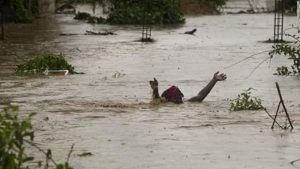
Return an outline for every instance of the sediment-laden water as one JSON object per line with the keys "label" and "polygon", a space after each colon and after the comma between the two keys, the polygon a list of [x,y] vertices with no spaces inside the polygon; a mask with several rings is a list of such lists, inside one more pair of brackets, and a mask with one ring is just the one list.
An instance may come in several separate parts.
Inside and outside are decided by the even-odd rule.
{"label": "sediment-laden water", "polygon": [[[137,26],[124,26],[92,25],[72,20],[72,16],[55,16],[45,21],[40,21],[30,25],[7,25],[7,41],[0,44],[1,71],[0,82],[0,91],[1,105],[8,103],[19,106],[22,112],[38,112],[33,121],[37,130],[36,141],[44,148],[52,148],[54,159],[65,159],[72,143],[76,145],[70,162],[77,169],[86,169],[107,168],[111,169],[170,168],[205,168],[216,169],[221,168],[236,169],[247,168],[286,169],[300,167],[300,162],[291,163],[289,162],[300,158],[300,137],[299,133],[300,107],[299,99],[300,95],[299,77],[281,77],[273,75],[277,66],[291,64],[286,58],[278,56],[257,67],[268,56],[268,52],[256,55],[238,64],[233,64],[254,54],[271,49],[272,44],[262,43],[273,36],[273,14],[260,14],[246,15],[231,15],[188,17],[186,24],[181,26],[155,27],[153,33],[154,43],[147,44],[135,41],[141,38],[141,28]],[[23,59],[42,51],[61,52],[68,56],[68,61],[75,66],[76,70],[87,74],[61,77],[21,77],[10,74],[16,64],[21,63]],[[260,97],[270,112],[275,113],[279,99],[274,82],[279,82],[287,108],[294,122],[295,129],[291,132],[278,129],[270,130],[272,120],[262,111],[228,112],[230,99],[236,98],[237,94],[250,87],[255,88],[253,95]],[[155,106],[150,105],[151,93],[148,81],[155,77],[159,80],[161,92],[170,85],[178,85],[187,98],[194,96],[199,90],[207,84],[215,71],[225,72],[229,79],[218,83],[202,104],[186,103],[180,105],[168,104]],[[118,34],[113,36],[84,36],[85,30],[100,31],[110,30]],[[285,17],[285,27],[298,23],[296,17]],[[186,35],[182,33],[197,27],[196,36]],[[78,157],[78,155],[89,151],[93,156]],[[61,33],[78,33],[74,36],[60,36]],[[44,159],[37,151],[31,150],[37,158]]]}

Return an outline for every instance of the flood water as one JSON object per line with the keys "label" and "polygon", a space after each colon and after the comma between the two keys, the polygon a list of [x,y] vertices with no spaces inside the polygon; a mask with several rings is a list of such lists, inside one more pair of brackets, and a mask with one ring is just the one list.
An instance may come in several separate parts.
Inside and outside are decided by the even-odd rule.
{"label": "flood water", "polygon": [[[271,49],[272,44],[261,42],[273,37],[273,14],[243,15],[231,15],[187,17],[186,24],[179,26],[155,27],[153,33],[154,43],[143,43],[135,41],[141,38],[141,28],[137,26],[92,25],[73,20],[71,15],[56,15],[45,21],[39,21],[30,25],[6,25],[7,39],[4,43],[0,42],[1,73],[0,80],[0,89],[1,105],[8,103],[19,106],[22,113],[38,112],[34,119],[34,125],[37,130],[35,140],[43,149],[51,148],[55,159],[62,162],[66,158],[71,145],[76,144],[70,162],[76,169],[139,169],[143,168],[160,169],[204,168],[211,169],[240,169],[244,168],[285,169],[300,168],[300,162],[289,163],[300,158],[300,136],[299,132],[300,108],[300,77],[281,77],[273,75],[277,67],[292,64],[285,57],[277,56],[271,60],[267,60],[257,67],[268,56],[267,52],[256,55],[238,64],[231,65],[249,56]],[[67,55],[67,59],[78,72],[85,72],[84,75],[37,77],[22,77],[11,74],[16,65],[24,59],[42,51],[61,52]],[[232,112],[228,110],[230,101],[243,91],[251,87],[256,89],[253,94],[263,100],[263,105],[273,114],[276,110],[279,100],[274,82],[279,82],[286,106],[294,123],[295,128],[292,132],[279,129],[271,130],[272,121],[264,111],[254,111]],[[194,96],[203,87],[207,84],[215,71],[225,72],[229,79],[218,83],[203,103],[195,103],[150,105],[151,93],[148,81],[156,77],[159,81],[160,92],[172,85],[178,85],[187,98]],[[84,35],[85,30],[100,31],[113,31],[118,35],[110,36],[90,36]],[[297,17],[285,17],[285,27],[297,24]],[[197,27],[196,36],[186,35],[182,33]],[[38,159],[44,159],[43,155],[33,149],[31,150]],[[74,36],[60,36],[60,33],[78,33]],[[89,151],[91,156],[78,156]]]}

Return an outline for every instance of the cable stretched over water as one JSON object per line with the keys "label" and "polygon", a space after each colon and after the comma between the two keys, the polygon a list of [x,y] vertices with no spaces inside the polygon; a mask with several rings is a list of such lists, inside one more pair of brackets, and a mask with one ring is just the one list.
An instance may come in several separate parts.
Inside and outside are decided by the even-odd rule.
{"label": "cable stretched over water", "polygon": [[228,66],[223,69],[227,69],[232,67],[247,60],[251,58],[253,58],[253,56],[260,55],[260,54],[268,52],[269,54],[271,51],[272,50],[268,50],[264,51],[257,53],[251,55],[243,59]]}

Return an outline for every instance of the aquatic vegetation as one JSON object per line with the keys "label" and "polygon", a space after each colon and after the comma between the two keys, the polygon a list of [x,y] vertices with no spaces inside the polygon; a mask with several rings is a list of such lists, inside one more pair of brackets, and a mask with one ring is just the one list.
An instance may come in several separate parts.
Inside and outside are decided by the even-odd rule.
{"label": "aquatic vegetation", "polygon": [[293,43],[281,42],[283,43],[277,44],[272,46],[272,50],[269,54],[272,59],[275,54],[281,55],[288,56],[288,59],[290,59],[293,61],[293,65],[291,66],[292,72],[289,74],[299,75],[300,73],[300,36],[298,35],[300,32],[300,28],[298,27],[292,27],[291,30],[295,30],[298,32],[293,34],[285,33],[285,36],[288,37],[292,38],[294,40]]}
{"label": "aquatic vegetation", "polygon": [[252,110],[257,110],[262,109],[264,108],[262,104],[261,99],[251,96],[251,90],[253,90],[253,88],[250,88],[239,94],[237,98],[231,101],[229,110],[232,111]]}
{"label": "aquatic vegetation", "polygon": [[64,55],[62,54],[57,54],[59,55],[48,53],[43,53],[45,54],[41,54],[27,61],[23,64],[18,65],[17,68],[17,73],[20,74],[40,74],[46,71],[47,70],[67,70],[72,74],[77,73],[74,71],[74,67],[67,62]]}
{"label": "aquatic vegetation", "polygon": [[[27,116],[22,118],[18,115],[17,110],[18,112],[18,107],[10,106],[12,107],[7,107],[0,111],[0,169],[20,169],[41,168],[52,168],[48,166],[48,160],[53,162],[55,169],[72,169],[68,163],[69,158],[73,149],[73,145],[66,162],[63,164],[58,164],[52,159],[51,154],[51,150],[48,149],[47,153],[45,152],[33,142],[34,140],[34,131],[32,123],[32,118],[36,113],[32,113]],[[42,165],[42,161],[38,162],[38,166],[34,168],[32,162],[34,161],[34,157],[27,155],[26,150],[31,148],[27,146],[31,146],[36,148],[40,151],[45,155],[47,159],[44,167]]]}

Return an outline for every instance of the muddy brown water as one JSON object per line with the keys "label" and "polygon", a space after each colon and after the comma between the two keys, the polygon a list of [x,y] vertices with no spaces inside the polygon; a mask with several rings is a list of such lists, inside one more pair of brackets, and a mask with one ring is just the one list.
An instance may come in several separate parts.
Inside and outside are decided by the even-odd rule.
{"label": "muddy brown water", "polygon": [[[291,64],[286,58],[278,56],[256,68],[261,61],[268,57],[267,53],[257,55],[237,65],[229,66],[253,54],[271,49],[271,44],[261,42],[273,37],[273,15],[269,14],[232,15],[188,17],[185,25],[174,27],[155,27],[153,33],[154,43],[146,44],[135,41],[141,37],[140,26],[124,26],[92,25],[72,20],[72,16],[54,16],[46,21],[39,21],[30,25],[7,25],[7,41],[1,44],[1,65],[0,88],[1,105],[8,103],[19,106],[22,112],[38,112],[33,121],[37,130],[35,140],[43,148],[51,148],[55,159],[62,162],[67,156],[70,147],[74,142],[75,146],[70,162],[77,169],[88,169],[105,168],[109,169],[172,168],[200,168],[219,169],[264,168],[268,169],[279,168],[300,168],[300,162],[289,163],[300,158],[300,137],[299,133],[300,107],[300,88],[299,77],[281,77],[273,75],[277,66]],[[65,53],[76,70],[87,74],[61,77],[21,77],[11,74],[15,65],[32,55],[45,50]],[[229,99],[236,98],[237,94],[250,87],[255,88],[254,95],[261,98],[270,112],[274,113],[279,102],[275,86],[276,80],[280,85],[287,108],[294,122],[295,129],[291,132],[278,129],[270,130],[272,120],[262,111],[229,112]],[[148,81],[154,77],[160,81],[160,91],[173,84],[178,85],[187,98],[191,97],[207,84],[214,72],[218,70],[227,74],[229,79],[218,83],[202,104],[186,103],[180,105],[168,104],[155,106],[149,105],[151,94]],[[83,35],[86,30],[101,31],[107,30],[117,32],[116,36],[89,36]],[[286,27],[297,23],[296,17],[286,17],[285,22]],[[195,36],[181,34],[194,28],[198,28]],[[37,150],[30,150],[38,159],[45,159]],[[80,35],[70,36],[59,36],[60,33],[75,33]],[[79,155],[90,151],[91,156],[80,157]]]}

